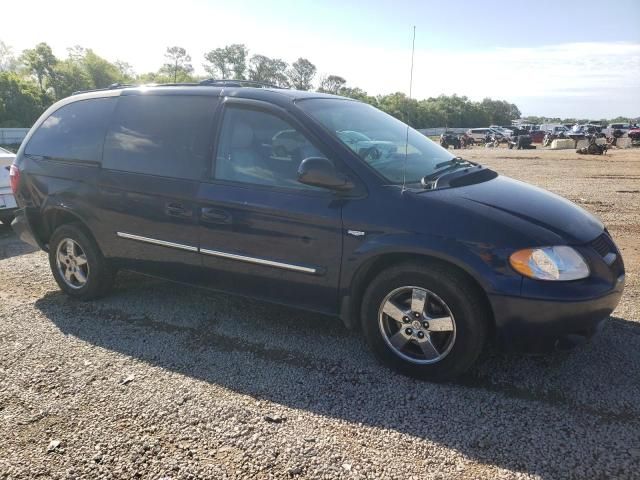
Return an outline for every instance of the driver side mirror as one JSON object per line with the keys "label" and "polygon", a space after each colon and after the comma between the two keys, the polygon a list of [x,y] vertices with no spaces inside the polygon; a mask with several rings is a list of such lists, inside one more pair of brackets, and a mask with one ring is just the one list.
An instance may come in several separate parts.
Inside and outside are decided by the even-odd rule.
{"label": "driver side mirror", "polygon": [[298,181],[304,184],[328,189],[341,192],[345,192],[354,188],[354,184],[348,177],[337,170],[332,162],[326,158],[318,157],[311,157],[303,160],[298,169]]}

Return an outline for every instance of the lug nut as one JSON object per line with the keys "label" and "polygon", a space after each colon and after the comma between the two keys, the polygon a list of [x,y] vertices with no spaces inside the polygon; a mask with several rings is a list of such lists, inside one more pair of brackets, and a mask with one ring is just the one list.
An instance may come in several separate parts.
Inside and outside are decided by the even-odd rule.
{"label": "lug nut", "polygon": [[414,316],[415,318],[419,318],[420,316],[421,315],[417,312],[414,312]]}
{"label": "lug nut", "polygon": [[429,327],[429,323],[426,321],[423,322],[423,327],[426,329],[430,328]]}
{"label": "lug nut", "polygon": [[404,321],[402,322],[409,322],[409,320],[410,320],[408,316],[404,316],[402,320]]}
{"label": "lug nut", "polygon": [[411,328],[407,328],[405,331],[406,334],[410,336],[411,335],[413,334],[413,330]]}
{"label": "lug nut", "polygon": [[421,331],[420,330],[417,334],[418,338],[422,339],[423,337],[424,339],[424,333]]}

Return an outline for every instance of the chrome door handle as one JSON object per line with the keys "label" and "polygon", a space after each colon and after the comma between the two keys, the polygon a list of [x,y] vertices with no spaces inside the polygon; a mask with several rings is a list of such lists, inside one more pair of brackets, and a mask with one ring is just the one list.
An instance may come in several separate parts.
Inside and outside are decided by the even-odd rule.
{"label": "chrome door handle", "polygon": [[193,212],[189,209],[185,208],[185,206],[181,204],[177,203],[168,203],[166,206],[165,211],[167,215],[181,217],[193,217]]}
{"label": "chrome door handle", "polygon": [[231,214],[227,211],[221,209],[206,207],[201,209],[201,218],[203,222],[223,224],[228,224],[232,223],[232,218]]}

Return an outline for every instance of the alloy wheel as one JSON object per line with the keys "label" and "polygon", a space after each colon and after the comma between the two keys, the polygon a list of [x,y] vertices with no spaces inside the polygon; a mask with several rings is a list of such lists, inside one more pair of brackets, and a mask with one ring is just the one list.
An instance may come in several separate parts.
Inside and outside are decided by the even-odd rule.
{"label": "alloy wheel", "polygon": [[379,328],[386,343],[396,355],[407,361],[417,364],[432,364],[441,361],[451,350],[455,342],[456,334],[456,326],[454,317],[450,309],[443,300],[434,293],[424,288],[413,286],[403,286],[392,291],[382,300],[379,311]]}
{"label": "alloy wheel", "polygon": [[74,289],[79,289],[85,286],[89,277],[89,264],[85,253],[77,242],[69,238],[64,238],[58,245],[56,253],[56,265],[61,278],[64,280],[65,284]]}

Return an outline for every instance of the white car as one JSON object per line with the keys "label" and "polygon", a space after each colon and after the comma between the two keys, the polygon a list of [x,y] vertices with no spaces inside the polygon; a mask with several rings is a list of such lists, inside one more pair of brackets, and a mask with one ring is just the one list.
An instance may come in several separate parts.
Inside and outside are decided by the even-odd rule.
{"label": "white car", "polygon": [[619,137],[627,133],[632,128],[630,124],[626,123],[613,123],[608,125],[605,129],[601,130],[609,137],[613,137],[615,131]]}
{"label": "white car", "polygon": [[484,140],[487,134],[494,136],[496,136],[499,140],[507,136],[504,132],[497,130],[493,128],[489,127],[490,128],[474,128],[467,130],[466,134],[470,137],[476,141],[480,141]]}
{"label": "white car", "polygon": [[509,137],[513,136],[513,130],[503,127],[495,125],[490,125],[492,126],[488,127],[500,133],[505,137]]}
{"label": "white car", "polygon": [[14,212],[17,207],[16,202],[11,189],[9,170],[16,156],[16,155],[0,147],[0,221],[6,224],[10,224],[14,216]]}

